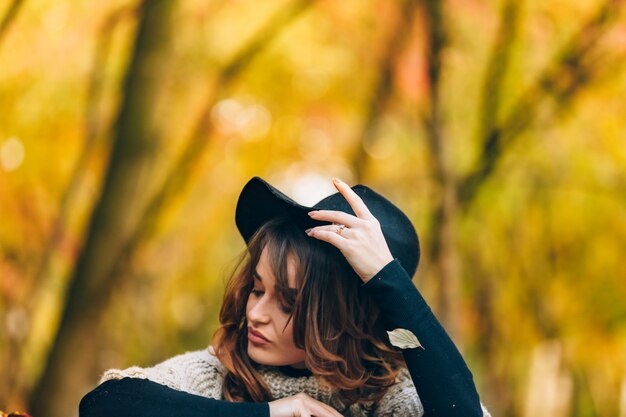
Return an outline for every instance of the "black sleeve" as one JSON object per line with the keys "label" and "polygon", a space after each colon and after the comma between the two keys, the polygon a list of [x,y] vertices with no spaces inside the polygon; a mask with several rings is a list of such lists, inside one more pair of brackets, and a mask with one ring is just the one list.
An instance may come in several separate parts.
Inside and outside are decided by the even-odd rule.
{"label": "black sleeve", "polygon": [[79,404],[79,417],[269,417],[269,403],[240,403],[217,400],[191,394],[173,389],[145,379],[133,378],[123,378],[123,379],[106,381],[84,396]]}
{"label": "black sleeve", "polygon": [[483,416],[479,396],[476,390],[472,375],[460,353],[423,298],[398,260],[394,259],[366,283],[362,286],[376,301],[385,319],[388,331],[399,328],[410,330],[418,339],[423,348],[403,349],[402,352],[412,379],[425,411],[425,417],[458,416]]}

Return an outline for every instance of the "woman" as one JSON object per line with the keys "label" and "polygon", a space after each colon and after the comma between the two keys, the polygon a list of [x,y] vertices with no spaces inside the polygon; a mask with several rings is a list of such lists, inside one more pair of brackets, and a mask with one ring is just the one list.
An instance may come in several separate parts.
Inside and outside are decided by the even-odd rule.
{"label": "woman", "polygon": [[151,368],[133,368],[106,371],[98,387],[83,398],[80,405],[80,417],[167,416],[245,416],[282,417],[305,416],[489,416],[480,402],[471,374],[460,354],[410,279],[417,267],[419,256],[417,236],[408,218],[388,200],[366,187],[358,185],[352,188],[334,177],[333,182],[338,191],[311,207],[302,206],[256,176],[242,190],[236,209],[236,224],[247,245],[242,267],[236,271],[227,287],[220,315],[220,326],[209,349],[179,355]]}

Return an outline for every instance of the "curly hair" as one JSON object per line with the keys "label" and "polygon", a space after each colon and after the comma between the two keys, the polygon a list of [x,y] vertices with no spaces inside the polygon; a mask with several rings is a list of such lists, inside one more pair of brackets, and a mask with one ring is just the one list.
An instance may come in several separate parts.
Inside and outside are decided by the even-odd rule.
{"label": "curly hair", "polygon": [[[348,403],[378,401],[393,384],[401,367],[405,366],[401,354],[389,344],[378,308],[370,296],[361,289],[361,281],[338,249],[327,243],[308,237],[292,220],[277,217],[264,224],[252,237],[227,285],[220,313],[220,325],[213,337],[212,343],[217,355],[228,371],[224,381],[224,395],[227,400],[261,402],[273,400],[270,390],[247,353],[247,331],[246,304],[253,285],[253,274],[264,248],[268,249],[270,264],[276,278],[275,290],[280,303],[292,310],[289,318],[294,324],[293,340],[295,346],[305,351],[305,365],[320,381],[336,389]],[[287,265],[289,256],[296,259],[297,292],[289,292]]]}

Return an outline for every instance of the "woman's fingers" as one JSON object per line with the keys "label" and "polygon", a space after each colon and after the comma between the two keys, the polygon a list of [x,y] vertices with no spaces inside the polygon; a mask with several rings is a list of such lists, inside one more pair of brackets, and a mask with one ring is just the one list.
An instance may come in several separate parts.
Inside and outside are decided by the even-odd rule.
{"label": "woman's fingers", "polygon": [[[315,227],[317,228],[309,229],[307,232],[308,235],[315,238],[329,243],[336,247],[343,252],[346,248],[348,241],[347,239],[334,231],[320,229],[320,227]],[[335,229],[339,226],[333,226]],[[323,227],[328,227],[326,226],[320,226]]]}
{"label": "woman's fingers", "polygon": [[359,222],[373,220],[374,217],[360,197],[345,183],[337,178],[333,178],[334,185],[347,201],[353,210],[356,216],[351,215],[342,211],[332,210],[316,210],[308,213],[314,220],[326,221],[343,224],[352,227],[359,225]]}
{"label": "woman's fingers", "polygon": [[341,417],[341,414],[328,405],[316,400],[304,393],[299,393],[299,394],[269,402],[270,413],[270,417],[291,417],[295,416],[308,417]]}
{"label": "woman's fingers", "polygon": [[318,226],[308,230],[312,230],[316,232],[321,231],[325,231],[337,234],[345,238],[346,238],[351,234],[353,230],[349,227],[344,224],[335,224],[331,225]]}
{"label": "woman's fingers", "polygon": [[311,400],[314,402],[310,404],[310,414],[317,417],[342,417],[342,415],[330,406],[321,402],[315,400],[311,398]]}
{"label": "woman's fingers", "polygon": [[340,413],[330,406],[322,402],[318,401],[307,395],[303,393],[301,393],[305,401],[307,407],[307,411],[312,415],[318,417],[342,417]]}
{"label": "woman's fingers", "polygon": [[308,213],[311,218],[315,220],[333,222],[333,223],[344,224],[349,227],[356,227],[362,220],[354,216],[347,213],[341,211],[329,210],[316,210]]}
{"label": "woman's fingers", "polygon": [[333,176],[333,183],[337,189],[344,197],[348,202],[358,218],[370,220],[373,216],[361,198],[344,182]]}
{"label": "woman's fingers", "polygon": [[310,236],[329,243],[338,248],[360,278],[366,282],[394,258],[387,244],[379,221],[373,216],[360,197],[344,183],[335,181],[335,185],[347,200],[359,218],[340,211],[326,210],[315,211],[308,213],[313,219],[327,221],[346,225],[342,230],[338,226],[318,226],[307,230],[306,233]]}

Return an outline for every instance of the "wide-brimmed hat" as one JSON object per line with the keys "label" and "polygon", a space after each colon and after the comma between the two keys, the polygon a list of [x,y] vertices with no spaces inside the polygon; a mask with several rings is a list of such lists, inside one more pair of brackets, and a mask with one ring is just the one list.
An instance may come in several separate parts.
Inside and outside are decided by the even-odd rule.
{"label": "wide-brimmed hat", "polygon": [[[282,216],[291,219],[302,228],[303,234],[306,229],[317,226],[330,224],[329,222],[316,220],[309,217],[307,213],[312,210],[336,210],[355,215],[347,200],[338,192],[327,197],[310,207],[299,204],[264,180],[255,176],[245,185],[240,194],[237,205],[235,219],[239,231],[247,244],[258,229],[265,223],[275,217]],[[373,215],[379,221],[385,239],[393,257],[398,259],[400,263],[409,275],[413,276],[419,263],[420,251],[418,236],[410,220],[401,210],[388,200],[368,187],[360,184],[351,187],[360,197]]]}

